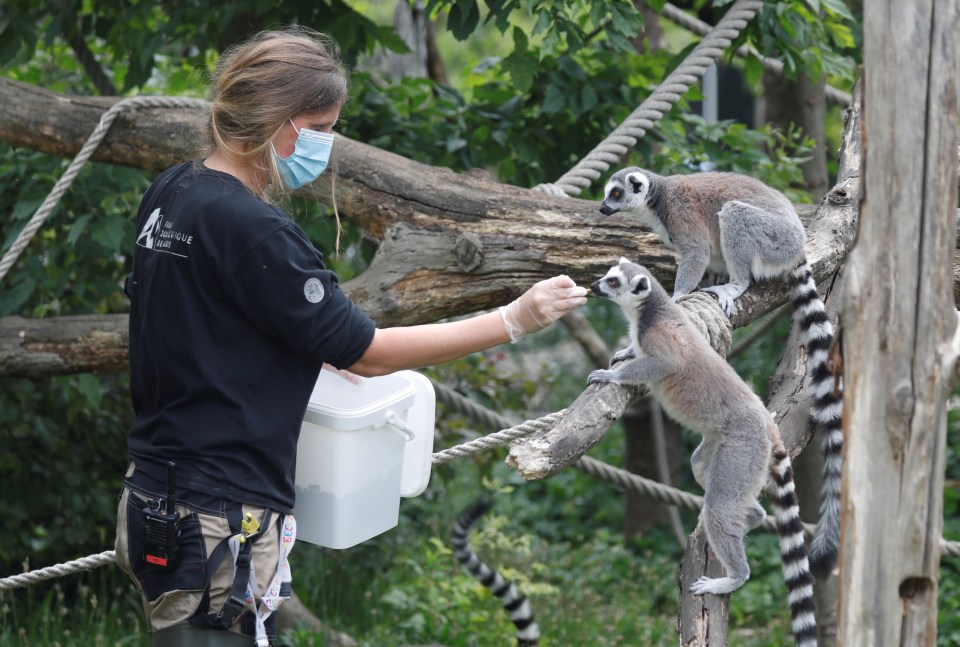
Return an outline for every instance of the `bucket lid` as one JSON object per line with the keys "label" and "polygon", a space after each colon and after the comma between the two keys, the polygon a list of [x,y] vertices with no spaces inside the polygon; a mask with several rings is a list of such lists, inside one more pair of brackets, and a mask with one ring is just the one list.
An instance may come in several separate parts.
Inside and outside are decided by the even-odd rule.
{"label": "bucket lid", "polygon": [[359,386],[329,371],[321,370],[309,400],[304,420],[330,429],[347,431],[384,425],[388,413],[400,414],[414,403],[416,392],[411,382],[400,375],[394,374],[371,378],[363,378]]}

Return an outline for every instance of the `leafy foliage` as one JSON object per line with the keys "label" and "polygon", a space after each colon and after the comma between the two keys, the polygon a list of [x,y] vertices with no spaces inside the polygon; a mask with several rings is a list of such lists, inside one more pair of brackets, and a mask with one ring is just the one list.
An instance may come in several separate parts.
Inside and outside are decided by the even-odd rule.
{"label": "leafy foliage", "polygon": [[[775,2],[766,2],[739,39],[737,43],[750,42],[763,55],[781,60],[784,64],[784,71],[789,79],[801,72],[814,79],[824,75],[836,82],[852,84],[855,64],[859,57],[859,23],[842,0],[779,0]],[[749,80],[756,85],[763,73],[763,65],[756,56],[751,55],[747,60],[746,73]],[[731,0],[715,1],[714,5],[726,6]]]}
{"label": "leafy foliage", "polygon": [[315,28],[332,36],[344,51],[348,63],[354,62],[359,54],[372,51],[377,45],[401,52],[409,50],[391,27],[382,27],[355,11],[344,0],[290,0],[280,3],[266,3],[253,0],[240,0],[226,4],[209,0],[189,2],[143,2],[92,3],[86,0],[10,0],[0,16],[0,68],[29,61],[38,43],[50,46],[80,38],[97,48],[104,67],[121,93],[142,87],[150,80],[159,59],[170,56],[180,59],[192,68],[204,69],[209,50],[220,51],[253,31],[295,23]]}

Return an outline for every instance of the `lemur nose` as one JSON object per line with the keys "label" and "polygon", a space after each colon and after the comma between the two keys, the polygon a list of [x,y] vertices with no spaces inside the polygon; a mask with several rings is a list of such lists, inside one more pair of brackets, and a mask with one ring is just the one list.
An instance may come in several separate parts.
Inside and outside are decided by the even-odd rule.
{"label": "lemur nose", "polygon": [[591,284],[591,289],[593,293],[599,296],[605,296],[603,292],[601,291],[600,286],[603,280],[597,280]]}
{"label": "lemur nose", "polygon": [[604,215],[611,215],[617,211],[609,206],[604,201],[599,208],[599,211]]}

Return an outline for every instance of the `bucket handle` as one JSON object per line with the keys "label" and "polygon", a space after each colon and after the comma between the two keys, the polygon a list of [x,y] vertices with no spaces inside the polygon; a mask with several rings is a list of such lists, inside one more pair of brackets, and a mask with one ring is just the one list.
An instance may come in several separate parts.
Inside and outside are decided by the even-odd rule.
{"label": "bucket handle", "polygon": [[407,442],[414,440],[415,436],[414,431],[401,419],[394,412],[389,411],[386,418],[386,423],[392,426],[403,434],[406,438]]}

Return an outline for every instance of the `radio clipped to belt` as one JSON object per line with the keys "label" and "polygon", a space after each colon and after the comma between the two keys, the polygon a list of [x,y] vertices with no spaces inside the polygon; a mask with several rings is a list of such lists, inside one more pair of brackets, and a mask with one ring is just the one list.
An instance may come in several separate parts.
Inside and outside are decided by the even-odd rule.
{"label": "radio clipped to belt", "polygon": [[166,499],[150,499],[142,510],[143,556],[144,561],[159,570],[170,571],[176,569],[179,563],[180,553],[180,514],[176,510],[176,493],[175,462],[168,462],[167,495]]}

